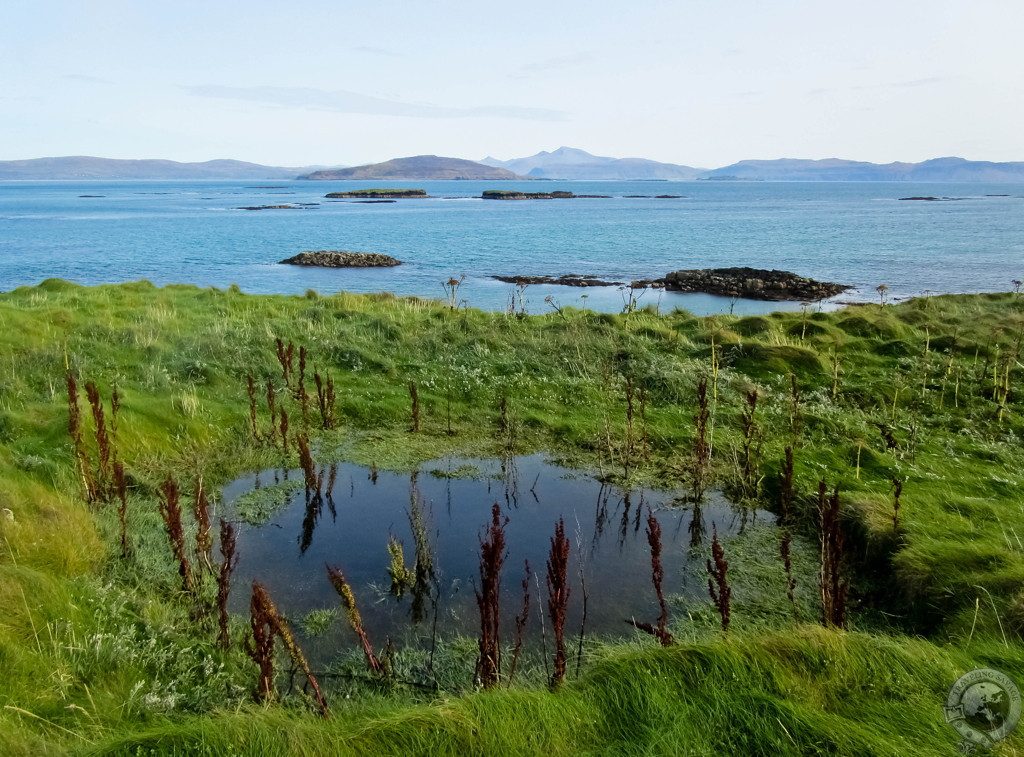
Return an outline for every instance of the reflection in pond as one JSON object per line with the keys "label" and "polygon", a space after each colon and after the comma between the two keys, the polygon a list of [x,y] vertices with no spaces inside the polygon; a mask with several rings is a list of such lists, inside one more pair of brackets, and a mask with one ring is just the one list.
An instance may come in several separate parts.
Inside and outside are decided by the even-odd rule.
{"label": "reflection in pond", "polygon": [[[340,566],[359,600],[365,626],[373,637],[400,636],[412,625],[438,626],[438,634],[475,634],[479,623],[473,589],[478,577],[479,543],[495,501],[509,520],[502,597],[502,633],[511,639],[518,610],[524,560],[543,571],[556,521],[563,517],[571,544],[569,627],[579,627],[581,608],[581,565],[588,595],[587,633],[621,635],[629,633],[626,618],[650,618],[658,609],[651,581],[650,551],[643,522],[649,509],[663,528],[665,592],[693,602],[707,602],[705,581],[685,581],[685,572],[704,570],[704,535],[714,524],[719,534],[737,533],[750,519],[773,520],[773,515],[759,511],[742,513],[713,491],[700,508],[681,504],[675,493],[645,489],[623,491],[582,473],[553,464],[543,454],[502,460],[444,458],[426,463],[417,474],[402,474],[349,464],[332,465],[323,476],[322,492],[303,492],[301,471],[268,471],[238,479],[223,492],[228,511],[244,511],[245,518],[260,525],[241,525],[238,539],[239,563],[231,603],[233,611],[246,612],[250,580],[263,581],[283,611],[296,619],[315,609],[336,607],[338,599],[324,572],[325,564]],[[253,517],[253,501],[269,502]]]}

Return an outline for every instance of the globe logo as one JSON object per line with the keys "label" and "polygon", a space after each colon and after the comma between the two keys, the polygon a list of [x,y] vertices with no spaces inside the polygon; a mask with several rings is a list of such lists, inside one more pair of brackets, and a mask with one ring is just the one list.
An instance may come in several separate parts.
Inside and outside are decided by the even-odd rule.
{"label": "globe logo", "polygon": [[962,737],[961,752],[970,753],[980,748],[988,749],[1007,737],[1017,724],[1021,715],[1021,698],[1020,691],[1010,678],[1001,672],[989,669],[977,669],[966,674],[956,681],[950,690],[944,710],[946,719]]}

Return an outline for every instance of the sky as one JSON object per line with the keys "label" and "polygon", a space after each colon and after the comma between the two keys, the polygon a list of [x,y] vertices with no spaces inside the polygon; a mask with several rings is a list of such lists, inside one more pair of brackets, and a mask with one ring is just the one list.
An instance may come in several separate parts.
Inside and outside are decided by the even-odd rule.
{"label": "sky", "polygon": [[701,167],[715,167],[750,158],[845,158],[883,162],[955,155],[981,160],[1024,160],[1024,4],[1018,0],[865,0],[849,3],[830,0],[518,1],[514,3],[379,0],[171,2],[124,0],[6,2],[0,13],[0,160],[65,155],[193,160],[233,158],[275,165],[353,165],[418,154],[508,159],[568,145],[601,155],[643,157]]}

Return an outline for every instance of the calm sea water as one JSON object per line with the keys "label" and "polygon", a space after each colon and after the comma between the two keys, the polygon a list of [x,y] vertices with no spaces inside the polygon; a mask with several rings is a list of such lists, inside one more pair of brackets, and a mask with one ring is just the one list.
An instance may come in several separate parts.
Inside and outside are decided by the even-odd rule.
{"label": "calm sea water", "polygon": [[[813,277],[857,286],[839,300],[874,299],[874,287],[884,282],[896,298],[924,293],[1008,290],[1012,279],[1024,279],[1024,185],[841,183],[591,182],[250,182],[0,182],[0,291],[58,276],[85,284],[145,278],[159,284],[178,282],[224,287],[234,283],[253,293],[382,291],[441,298],[441,281],[466,274],[461,297],[474,307],[504,309],[512,287],[488,278],[492,274],[590,274],[613,280],[658,276],[675,269],[743,265],[790,270]],[[307,249],[342,249],[386,252],[406,262],[395,269],[319,270],[276,265],[279,260]],[[560,303],[613,311],[623,307],[622,291],[534,286],[526,291],[531,310],[543,310],[549,293]],[[435,198],[376,205],[329,201],[326,192],[377,185],[423,187]],[[487,188],[607,194],[613,199],[504,202],[475,200]],[[640,301],[704,313],[728,311],[732,303],[719,297],[651,293]],[[320,203],[303,210],[244,211],[239,206],[288,203]],[[900,202],[898,198],[915,194],[965,198],[947,202]],[[735,303],[736,313],[780,308],[779,304]],[[630,199],[623,195],[683,194],[683,199]]]}

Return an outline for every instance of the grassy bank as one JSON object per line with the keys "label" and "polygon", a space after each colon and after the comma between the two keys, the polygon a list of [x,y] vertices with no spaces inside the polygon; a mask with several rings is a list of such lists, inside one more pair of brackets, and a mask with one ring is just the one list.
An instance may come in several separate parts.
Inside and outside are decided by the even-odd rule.
{"label": "grassy bank", "polygon": [[[89,288],[51,281],[0,296],[0,498],[4,543],[0,561],[0,660],[7,675],[0,687],[0,750],[9,753],[234,750],[247,753],[602,751],[707,754],[734,752],[877,754],[948,754],[957,740],[940,715],[946,690],[959,674],[982,664],[1023,675],[1024,575],[1020,369],[1024,299],[1010,295],[944,297],[834,312],[698,319],[684,313],[605,315],[569,310],[524,319],[384,296],[251,297],[237,292],[137,284]],[[461,696],[372,695],[334,701],[331,720],[314,719],[298,695],[264,708],[247,703],[256,671],[237,643],[229,653],[216,649],[212,628],[192,618],[156,509],[156,487],[168,473],[187,483],[199,471],[212,486],[246,471],[281,464],[281,450],[251,439],[246,377],[271,378],[300,428],[273,350],[276,338],[308,348],[311,366],[336,381],[339,429],[314,432],[317,454],[402,470],[444,453],[500,455],[511,442],[496,431],[505,416],[516,452],[549,450],[567,462],[635,483],[689,486],[697,381],[709,375],[714,390],[711,482],[750,504],[776,509],[785,446],[795,450],[795,529],[813,544],[817,481],[840,487],[851,589],[851,633],[814,628],[812,618],[743,623],[744,596],[736,596],[736,632],[696,634],[685,614],[671,621],[683,644],[664,650],[642,641],[618,647],[595,645],[582,678],[554,694],[532,685]],[[121,398],[116,444],[129,474],[130,559],[120,559],[114,508],[86,506],[70,443],[64,379],[68,371]],[[753,454],[756,475],[745,475],[744,406],[752,388],[758,389]],[[422,430],[411,434],[410,381],[419,387]],[[261,434],[271,422],[261,397],[257,420]],[[817,567],[802,565],[802,585]],[[903,485],[894,511],[894,481]]]}

